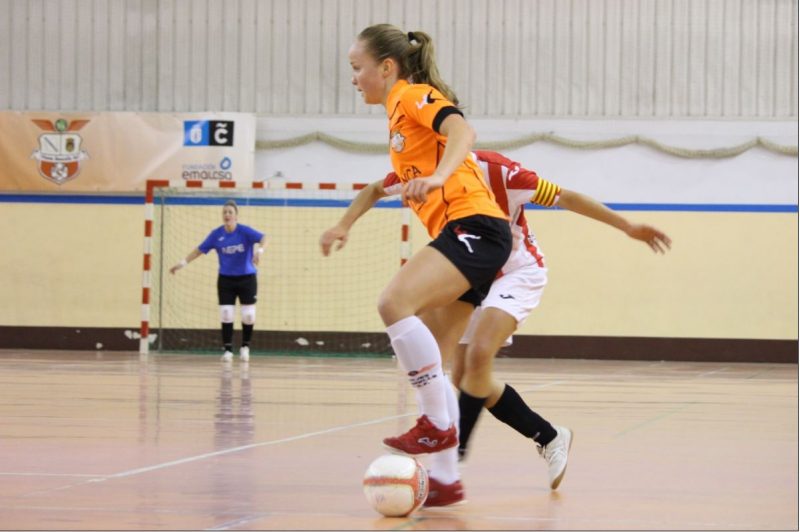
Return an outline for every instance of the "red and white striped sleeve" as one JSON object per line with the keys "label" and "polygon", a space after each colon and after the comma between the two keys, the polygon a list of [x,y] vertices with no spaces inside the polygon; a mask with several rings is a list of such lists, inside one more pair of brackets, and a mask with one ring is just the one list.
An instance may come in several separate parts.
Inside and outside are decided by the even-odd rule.
{"label": "red and white striped sleeve", "polygon": [[[503,169],[504,177],[504,184],[511,203],[532,203],[546,207],[551,207],[556,205],[562,189],[557,185],[539,176],[532,170],[526,169],[516,162],[511,160],[496,152],[476,150],[474,153],[479,161],[483,161],[489,165],[495,165]],[[492,182],[493,189],[497,195],[497,187]]]}
{"label": "red and white striped sleeve", "polygon": [[403,185],[398,176],[395,172],[391,172],[386,175],[383,181],[383,187],[385,195],[392,195],[401,194]]}

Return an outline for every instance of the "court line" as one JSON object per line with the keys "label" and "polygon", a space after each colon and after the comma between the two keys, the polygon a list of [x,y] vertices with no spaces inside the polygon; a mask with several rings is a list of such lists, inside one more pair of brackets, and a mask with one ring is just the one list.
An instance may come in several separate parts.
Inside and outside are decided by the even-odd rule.
{"label": "court line", "polygon": [[222,523],[213,527],[204,529],[209,531],[226,530],[245,524],[264,517],[268,517],[274,514],[270,512],[265,512],[239,518]]}
{"label": "court line", "polygon": [[151,466],[134,469],[106,476],[102,479],[92,480],[92,482],[98,482],[112,479],[123,478],[187,463],[250,449],[289,442],[360,427],[376,424],[414,415],[416,415],[412,413],[389,416],[364,422],[340,426],[318,431],[280,439],[257,443],[221,450],[162,463]]}
{"label": "court line", "polygon": [[730,369],[729,366],[724,366],[724,367],[713,370],[707,371],[696,375],[696,378],[700,378],[715,374],[726,371],[726,370]]}
{"label": "court line", "polygon": [[525,387],[524,389],[520,389],[523,393],[537,390],[551,387],[567,383],[570,381],[564,380],[559,381],[555,381],[547,383]]}
{"label": "court line", "polygon": [[322,430],[279,439],[255,443],[188,457],[149,466],[137,468],[108,475],[99,475],[84,481],[63,486],[30,492],[23,496],[30,496],[63,490],[84,485],[133,476],[162,469],[246,450],[300,440],[341,431],[385,422],[415,415],[415,413],[405,413],[352,424],[344,425]]}
{"label": "court line", "polygon": [[696,405],[698,402],[688,402],[679,407],[678,407],[632,426],[612,436],[613,438],[617,438],[651,424],[657,422]]}

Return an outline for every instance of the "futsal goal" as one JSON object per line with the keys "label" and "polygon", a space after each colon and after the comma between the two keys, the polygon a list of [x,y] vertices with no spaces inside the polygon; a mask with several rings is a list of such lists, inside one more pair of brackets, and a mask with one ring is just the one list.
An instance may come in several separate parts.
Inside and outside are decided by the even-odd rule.
{"label": "futsal goal", "polygon": [[[257,315],[251,349],[252,353],[298,354],[391,355],[391,347],[376,308],[378,296],[409,253],[408,211],[396,200],[382,200],[353,226],[346,247],[323,258],[318,242],[322,232],[335,224],[363,185],[324,183],[201,181],[150,181],[147,185],[145,208],[145,229],[140,352],[221,352],[221,340],[216,285],[219,264],[215,252],[202,256],[172,275],[168,270],[199,245],[212,230],[222,224],[222,206],[229,199],[235,200],[239,208],[238,222],[250,226],[267,235],[268,242],[257,272],[258,288]],[[241,330],[239,309],[237,304],[234,344],[239,345]]]}

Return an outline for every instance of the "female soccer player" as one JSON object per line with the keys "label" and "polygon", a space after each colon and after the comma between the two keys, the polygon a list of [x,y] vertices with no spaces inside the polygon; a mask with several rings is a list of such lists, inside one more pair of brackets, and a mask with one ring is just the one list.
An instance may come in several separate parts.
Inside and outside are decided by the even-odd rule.
{"label": "female soccer player", "polygon": [[[409,260],[397,273],[379,297],[378,309],[399,362],[416,390],[422,414],[413,428],[402,435],[384,440],[385,446],[409,454],[438,453],[457,445],[457,406],[454,394],[443,373],[441,356],[436,339],[417,316],[422,311],[446,305],[460,298],[479,304],[511,250],[511,236],[507,219],[468,153],[476,136],[458,108],[456,95],[440,78],[435,62],[432,41],[424,32],[405,32],[387,23],[364,28],[348,52],[354,84],[366,103],[384,105],[388,117],[391,163],[403,186],[402,196],[426,227],[433,241]],[[443,506],[464,500],[455,453],[447,453],[447,464],[431,476],[431,493],[425,505]],[[322,242],[323,254],[328,254],[332,243],[346,238],[346,231],[328,231]]]}
{"label": "female soccer player", "polygon": [[[495,152],[476,151],[473,155],[503,210],[511,216],[511,230],[514,237],[513,251],[480,307],[475,309],[460,300],[444,308],[430,310],[421,315],[422,320],[434,332],[445,360],[454,357],[452,380],[461,389],[460,408],[459,455],[465,453],[470,434],[484,405],[497,418],[536,442],[541,456],[547,461],[551,488],[555,490],[563,479],[573,432],[564,427],[554,426],[530,409],[512,387],[498,382],[492,377],[492,361],[497,352],[538,304],[548,277],[544,258],[533,234],[529,231],[524,214],[524,205],[529,202],[548,207],[558,206],[611,225],[623,231],[630,237],[647,243],[654,251],[663,253],[672,243],[663,232],[648,225],[633,223],[589,197],[557,186]],[[339,235],[340,247],[346,242],[347,232],[357,218],[383,197],[400,192],[401,181],[395,173],[390,173],[384,180],[373,183],[361,191],[338,225],[324,234],[321,239],[322,246],[333,242],[332,235]]]}
{"label": "female soccer player", "polygon": [[217,286],[223,346],[222,360],[226,362],[233,360],[233,329],[236,299],[239,299],[243,333],[239,359],[244,362],[249,361],[249,348],[256,316],[257,284],[256,269],[266,244],[266,235],[246,225],[238,223],[238,207],[234,200],[228,200],[224,205],[222,213],[223,225],[211,231],[204,241],[177,264],[170,268],[170,273],[174,274],[196,258],[214,249],[217,253],[219,262],[219,272]]}
{"label": "female soccer player", "polygon": [[[451,378],[460,390],[459,404],[460,410],[459,455],[465,455],[470,436],[483,407],[487,408],[494,416],[537,444],[539,454],[547,461],[551,490],[558,487],[564,475],[573,433],[567,427],[554,426],[528,407],[513,388],[494,379],[492,369],[494,357],[502,346],[510,344],[511,336],[539,303],[547,278],[544,257],[533,233],[529,231],[524,213],[524,206],[528,202],[547,207],[557,206],[605,223],[622,231],[632,238],[646,243],[654,252],[663,253],[672,246],[670,238],[660,230],[646,224],[635,224],[588,196],[559,187],[498,153],[487,151],[475,151],[474,156],[502,207],[511,217],[514,251],[502,270],[502,275],[494,282],[488,295],[472,315],[468,326],[455,352]],[[452,318],[439,311],[432,311],[422,318],[434,331],[451,325]],[[382,184],[389,189],[399,181],[390,174]]]}

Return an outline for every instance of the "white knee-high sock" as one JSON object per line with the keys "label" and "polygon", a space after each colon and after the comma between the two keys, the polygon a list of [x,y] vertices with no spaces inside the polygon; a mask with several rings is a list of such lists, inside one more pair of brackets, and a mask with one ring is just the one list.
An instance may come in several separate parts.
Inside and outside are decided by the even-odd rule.
{"label": "white knee-high sock", "polygon": [[415,389],[420,410],[436,426],[441,429],[446,429],[454,422],[450,419],[445,389],[450,386],[442,370],[441,357],[437,342],[430,331],[418,317],[413,316],[403,319],[386,328],[396,355],[411,384]]}
{"label": "white knee-high sock", "polygon": [[[430,455],[430,465],[429,472],[430,476],[445,484],[451,484],[460,478],[458,467],[458,456],[457,447],[453,447]],[[448,412],[452,421],[458,430],[459,424],[459,417],[458,398],[452,385],[448,382],[446,388],[446,395]]]}

